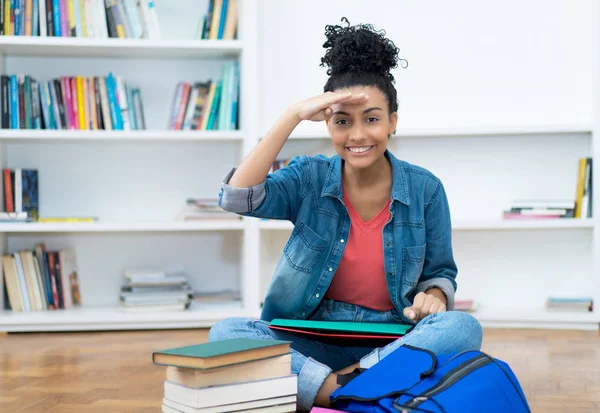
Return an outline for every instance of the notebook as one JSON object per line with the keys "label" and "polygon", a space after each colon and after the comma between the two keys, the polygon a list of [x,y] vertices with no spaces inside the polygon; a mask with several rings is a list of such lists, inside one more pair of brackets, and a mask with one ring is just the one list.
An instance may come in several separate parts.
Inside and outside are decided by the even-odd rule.
{"label": "notebook", "polygon": [[411,331],[414,326],[409,324],[389,323],[349,322],[307,320],[285,319],[273,319],[268,326],[273,329],[291,332],[327,337],[331,337],[361,339],[389,339],[391,340],[399,338]]}
{"label": "notebook", "polygon": [[185,368],[207,369],[214,368],[268,358],[290,353],[290,341],[268,340],[241,338],[232,339],[157,351],[153,353],[153,360],[154,364],[180,367]]}

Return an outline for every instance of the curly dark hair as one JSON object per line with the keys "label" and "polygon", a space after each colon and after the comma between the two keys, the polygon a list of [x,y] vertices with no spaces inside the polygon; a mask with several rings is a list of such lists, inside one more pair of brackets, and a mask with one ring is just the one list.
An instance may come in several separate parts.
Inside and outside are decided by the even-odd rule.
{"label": "curly dark hair", "polygon": [[398,61],[408,64],[406,60],[398,58],[399,50],[390,39],[385,38],[385,31],[376,31],[372,24],[362,24],[351,26],[347,18],[343,17],[342,21],[348,23],[347,28],[339,25],[328,25],[324,28],[327,39],[323,47],[328,49],[322,58],[320,66],[328,66],[327,75],[330,76],[324,87],[325,92],[356,86],[371,86],[376,87],[382,91],[388,100],[390,114],[398,110],[397,93],[394,85],[395,81],[390,69],[398,68]]}

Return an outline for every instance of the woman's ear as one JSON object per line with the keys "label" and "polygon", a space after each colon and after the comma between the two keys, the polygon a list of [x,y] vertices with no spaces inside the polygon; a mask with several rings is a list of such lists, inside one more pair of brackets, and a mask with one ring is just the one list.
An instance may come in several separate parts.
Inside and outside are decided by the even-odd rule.
{"label": "woman's ear", "polygon": [[391,137],[396,131],[398,116],[397,112],[393,112],[389,117],[390,121],[388,132],[388,136]]}

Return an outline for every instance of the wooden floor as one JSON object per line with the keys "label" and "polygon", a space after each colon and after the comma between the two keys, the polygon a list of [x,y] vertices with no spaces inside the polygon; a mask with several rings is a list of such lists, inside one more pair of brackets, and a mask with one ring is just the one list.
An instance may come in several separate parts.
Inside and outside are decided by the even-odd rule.
{"label": "wooden floor", "polygon": [[[0,334],[0,412],[45,412],[128,413],[159,412],[163,390],[164,368],[152,364],[151,355],[154,350],[205,342],[207,330],[193,330],[163,331],[96,333]],[[483,350],[509,363],[517,375],[529,400],[533,412],[600,412],[600,335],[596,332],[581,332],[502,330],[485,330]]]}

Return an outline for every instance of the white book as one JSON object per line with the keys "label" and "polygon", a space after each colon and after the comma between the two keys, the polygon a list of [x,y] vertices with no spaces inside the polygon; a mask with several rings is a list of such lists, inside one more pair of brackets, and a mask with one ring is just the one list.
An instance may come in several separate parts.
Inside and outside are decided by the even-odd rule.
{"label": "white book", "polygon": [[297,395],[297,375],[291,375],[285,377],[227,385],[201,388],[191,388],[175,383],[168,381],[164,381],[164,398],[171,400],[176,400],[180,403],[190,407],[199,408],[213,407],[220,406],[224,404],[233,404],[285,396]]}
{"label": "white book", "polygon": [[104,0],[94,0],[94,12],[95,30],[95,34],[97,38],[108,38],[108,30],[106,16],[106,10]]}
{"label": "white book", "polygon": [[94,16],[95,15],[94,11],[95,7],[94,8],[93,0],[84,0],[84,9],[83,11],[85,16],[85,20],[87,32],[87,38],[93,38],[97,37],[95,33],[96,33],[96,24]]}
{"label": "white book", "polygon": [[38,7],[39,13],[39,36],[42,37],[47,37],[47,27],[46,8],[46,4],[45,0],[41,0],[38,2],[39,8]]}
{"label": "white book", "polygon": [[284,413],[296,411],[296,396],[287,396],[285,397],[275,398],[231,405],[226,405],[209,408],[196,409],[167,399],[163,399],[163,412],[188,413],[218,413],[241,412],[266,413]]}
{"label": "white book", "polygon": [[21,296],[23,300],[23,307],[24,311],[32,311],[32,304],[30,301],[27,284],[23,268],[23,264],[19,253],[17,252],[13,254],[15,260],[15,264],[17,269],[17,273],[19,281],[19,285],[21,290]]}

